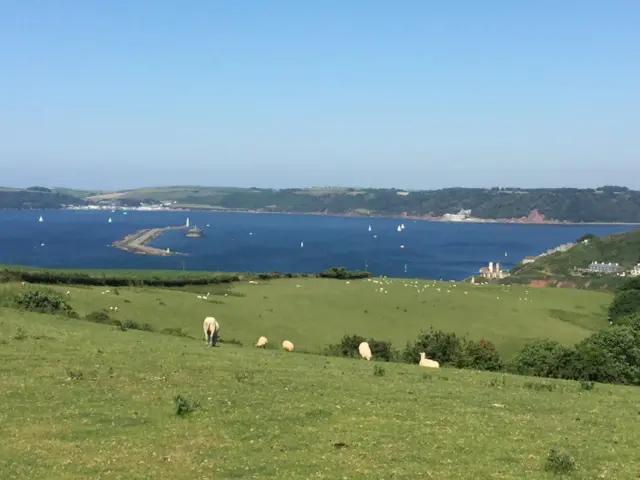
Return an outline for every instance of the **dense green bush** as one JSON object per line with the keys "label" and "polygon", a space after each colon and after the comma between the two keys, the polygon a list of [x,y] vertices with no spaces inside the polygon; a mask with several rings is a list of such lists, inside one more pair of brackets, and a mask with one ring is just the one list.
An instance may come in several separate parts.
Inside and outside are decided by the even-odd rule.
{"label": "dense green bush", "polygon": [[331,278],[347,280],[354,279],[360,279],[369,278],[372,276],[370,272],[356,271],[350,271],[342,267],[332,267],[331,269],[318,273],[316,276],[323,278]]}
{"label": "dense green bush", "polygon": [[441,366],[451,366],[461,368],[466,366],[464,344],[464,338],[454,333],[435,330],[432,327],[430,330],[421,332],[415,342],[407,344],[401,358],[407,363],[418,363],[420,359],[420,353],[425,352],[427,358],[438,361]]}
{"label": "dense green bush", "polygon": [[561,359],[566,359],[571,350],[558,342],[546,339],[536,340],[525,345],[522,349],[507,365],[507,370],[515,374],[531,376],[559,378],[558,371]]}
{"label": "dense green bush", "polygon": [[640,277],[635,277],[626,281],[618,288],[618,292],[626,291],[631,290],[640,290]]}
{"label": "dense green bush", "polygon": [[504,366],[501,356],[493,343],[484,339],[477,341],[465,340],[463,346],[463,362],[460,366],[465,368],[469,368],[478,370],[497,371],[502,370]]}
{"label": "dense green bush", "polygon": [[203,285],[229,283],[241,280],[238,275],[222,274],[200,275],[171,275],[166,277],[126,275],[118,276],[90,274],[82,272],[57,270],[38,270],[4,269],[0,276],[11,281],[21,281],[36,284],[57,284],[118,287],[135,286],[170,287],[182,287],[192,285]]}
{"label": "dense green bush", "polygon": [[274,272],[253,274],[249,273],[242,275],[229,274],[169,275],[162,277],[157,275],[147,276],[143,274],[118,275],[92,274],[81,271],[47,270],[5,269],[0,270],[0,282],[21,281],[36,284],[58,284],[96,286],[109,286],[113,287],[142,286],[171,288],[202,285],[213,285],[237,282],[247,278],[256,278],[262,280],[269,280],[283,278],[304,278],[311,277],[345,279],[361,279],[371,277],[370,272],[350,271],[340,267],[335,267],[326,271],[314,274],[298,273],[286,273]]}
{"label": "dense green bush", "polygon": [[120,321],[112,318],[106,310],[98,310],[90,313],[85,316],[85,320],[95,323],[115,326],[119,327],[123,330],[138,330],[152,332],[154,331],[153,327],[148,323],[140,324],[138,322],[131,320]]}
{"label": "dense green bush", "polygon": [[630,289],[620,291],[616,294],[608,310],[609,320],[614,323],[618,323],[618,321],[626,317],[640,313],[640,290]]}
{"label": "dense green bush", "polygon": [[579,351],[595,352],[599,355],[586,357],[584,363],[592,373],[590,378],[585,379],[601,382],[616,383],[635,385],[640,385],[640,329],[635,325],[625,325],[623,326],[615,326],[608,329],[594,333],[576,346]]}
{"label": "dense green bush", "polygon": [[25,289],[13,297],[13,306],[20,310],[42,313],[61,315],[72,317],[78,316],[70,305],[69,305],[63,297],[54,291],[42,289]]}

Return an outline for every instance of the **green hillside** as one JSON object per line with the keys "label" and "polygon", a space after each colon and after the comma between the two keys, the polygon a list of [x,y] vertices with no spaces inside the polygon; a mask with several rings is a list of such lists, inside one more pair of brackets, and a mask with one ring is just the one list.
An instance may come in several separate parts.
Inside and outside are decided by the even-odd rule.
{"label": "green hillside", "polygon": [[[462,283],[394,280],[346,281],[330,279],[282,279],[254,284],[245,281],[231,284],[192,286],[168,289],[141,287],[124,288],[54,285],[50,287],[62,294],[70,293],[68,299],[80,316],[111,307],[119,307],[111,316],[121,321],[133,320],[141,324],[148,323],[156,329],[179,328],[197,339],[201,336],[201,319],[212,314],[222,322],[225,338],[233,338],[249,345],[262,335],[291,340],[301,350],[317,353],[329,344],[339,341],[342,336],[356,334],[392,342],[397,348],[402,348],[422,330],[431,327],[466,335],[475,340],[486,338],[494,342],[502,354],[509,357],[534,338],[549,337],[567,345],[573,344],[607,325],[606,309],[612,298],[610,294],[575,290],[533,289],[517,286],[507,289],[497,286],[478,286]],[[8,283],[1,287],[6,296],[26,288],[19,283]],[[154,278],[148,273],[137,278]],[[207,299],[197,298],[210,293]]]}
{"label": "green hillside", "polygon": [[66,196],[66,204],[97,203],[108,205],[137,206],[141,203],[175,202],[173,206],[193,209],[340,214],[393,216],[405,213],[414,216],[435,217],[470,209],[473,217],[488,219],[510,219],[527,217],[535,209],[548,220],[567,222],[607,222],[640,223],[640,192],[623,187],[609,186],[590,189],[561,188],[557,189],[487,188],[447,188],[436,190],[406,190],[394,188],[369,188],[323,187],[283,189],[189,186],[165,186],[101,192],[59,188],[31,187],[30,198],[24,198],[26,190],[0,189],[0,208],[33,208],[35,194],[49,209],[65,203],[60,200],[55,204],[50,194]]}
{"label": "green hillside", "polygon": [[[338,334],[364,327],[348,309],[336,320],[314,316],[314,308],[338,315],[347,300],[334,307],[325,306],[330,286],[314,281],[298,289],[292,282],[237,288],[235,296],[217,295],[216,302],[198,301],[194,293],[143,289],[120,289],[118,293],[92,288],[72,288],[68,299],[80,312],[118,303],[124,316],[152,321],[157,325],[183,325],[195,338],[117,328],[76,319],[0,308],[0,373],[2,377],[0,478],[243,478],[288,479],[455,478],[548,479],[565,470],[579,478],[635,478],[640,467],[636,444],[636,421],[640,392],[637,388],[541,379],[446,368],[434,371],[417,366],[344,359],[260,349],[225,342],[216,348],[206,348],[200,332],[203,313],[214,313],[221,321],[224,339],[234,335],[253,340],[265,332],[274,344],[288,337],[304,349]],[[388,296],[370,305],[372,330],[382,327],[375,312],[389,302],[385,315],[389,315],[395,303],[410,298],[398,296],[405,287],[391,289]],[[532,305],[556,295],[569,295],[568,304],[600,296],[590,292],[539,292]],[[485,310],[489,294],[475,293],[476,313]],[[251,317],[261,300],[269,303],[260,310],[274,313],[260,320]],[[511,318],[521,326],[535,321],[521,312],[512,312]],[[334,281],[333,295],[350,296],[345,283]],[[457,302],[439,303],[442,315],[463,298],[450,294]],[[468,314],[467,323],[485,323],[490,318]],[[391,328],[413,331],[397,317]],[[545,322],[539,328],[555,333]]]}
{"label": "green hillside", "polygon": [[593,237],[584,242],[579,243],[565,252],[560,252],[540,257],[533,262],[515,267],[511,270],[512,276],[506,281],[513,282],[536,280],[568,281],[580,286],[591,284],[595,287],[606,285],[616,285],[625,280],[609,275],[599,275],[582,272],[591,262],[606,263],[617,263],[627,270],[640,263],[640,230],[633,231],[600,238]]}

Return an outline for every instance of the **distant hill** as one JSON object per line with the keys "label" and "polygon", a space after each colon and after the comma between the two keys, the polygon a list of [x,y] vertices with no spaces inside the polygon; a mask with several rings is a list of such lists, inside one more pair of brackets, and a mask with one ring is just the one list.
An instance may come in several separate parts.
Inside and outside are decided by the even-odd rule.
{"label": "distant hill", "polygon": [[591,235],[586,241],[581,241],[567,251],[555,253],[539,257],[533,263],[521,264],[511,270],[511,276],[506,279],[505,283],[528,283],[532,281],[567,282],[577,286],[589,286],[597,288],[607,286],[614,286],[623,282],[627,278],[611,275],[587,273],[582,270],[587,268],[592,262],[603,263],[618,263],[623,269],[629,269],[640,263],[640,229],[632,231],[600,238]]}
{"label": "distant hill", "polygon": [[85,205],[89,202],[83,198],[69,193],[69,191],[61,192],[57,190],[44,187],[31,187],[24,189],[20,189],[0,188],[0,209],[59,209],[69,205]]}
{"label": "distant hill", "polygon": [[[327,187],[280,189],[186,186],[169,186],[136,189],[110,192],[97,192],[61,189],[51,189],[51,193],[72,197],[89,203],[134,206],[144,203],[172,202],[175,207],[212,210],[338,214],[357,215],[390,216],[406,215],[426,218],[458,213],[462,210],[470,210],[473,217],[491,220],[518,219],[522,221],[599,222],[640,223],[640,191],[633,191],[625,187],[607,186],[593,189],[560,188],[556,189],[482,188],[450,188],[435,190],[410,191],[392,188],[383,189]],[[29,203],[20,199],[20,190],[5,190],[5,199],[0,198],[0,208],[32,208]]]}

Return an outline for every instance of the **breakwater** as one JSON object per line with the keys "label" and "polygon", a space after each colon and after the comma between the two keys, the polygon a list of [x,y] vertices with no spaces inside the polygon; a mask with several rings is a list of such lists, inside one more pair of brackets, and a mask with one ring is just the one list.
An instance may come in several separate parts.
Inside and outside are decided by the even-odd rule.
{"label": "breakwater", "polygon": [[166,232],[172,230],[186,230],[190,227],[184,226],[175,227],[155,228],[139,230],[125,237],[121,240],[113,242],[112,246],[121,250],[142,255],[167,256],[171,256],[186,255],[180,253],[148,246],[148,243],[162,235]]}

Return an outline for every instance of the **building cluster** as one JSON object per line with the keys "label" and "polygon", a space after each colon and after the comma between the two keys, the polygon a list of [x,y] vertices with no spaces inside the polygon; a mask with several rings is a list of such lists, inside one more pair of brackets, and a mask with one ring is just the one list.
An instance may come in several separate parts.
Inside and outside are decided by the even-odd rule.
{"label": "building cluster", "polygon": [[630,269],[626,269],[617,263],[603,263],[594,261],[587,267],[586,272],[590,273],[599,274],[609,275],[626,276],[632,276],[630,277],[640,276],[640,264],[636,265]]}
{"label": "building cluster", "polygon": [[113,204],[108,204],[104,203],[84,205],[77,205],[65,207],[69,210],[84,210],[107,211],[152,211],[163,211],[174,210],[175,201],[164,201],[151,204],[143,202],[140,202],[139,206],[125,206]]}
{"label": "building cluster", "polygon": [[526,256],[522,261],[521,259],[521,264],[526,264],[535,262],[538,258],[555,253],[560,252],[565,252],[577,244],[573,243],[566,243],[560,245],[557,247],[548,250],[544,252],[537,256]]}
{"label": "building cluster", "polygon": [[480,269],[480,275],[485,278],[490,279],[501,279],[509,276],[508,270],[503,270],[501,265],[498,263],[489,262],[488,266]]}
{"label": "building cluster", "polygon": [[462,209],[456,214],[451,214],[447,213],[442,216],[442,220],[447,221],[463,221],[469,218],[471,214],[471,210],[469,209]]}

